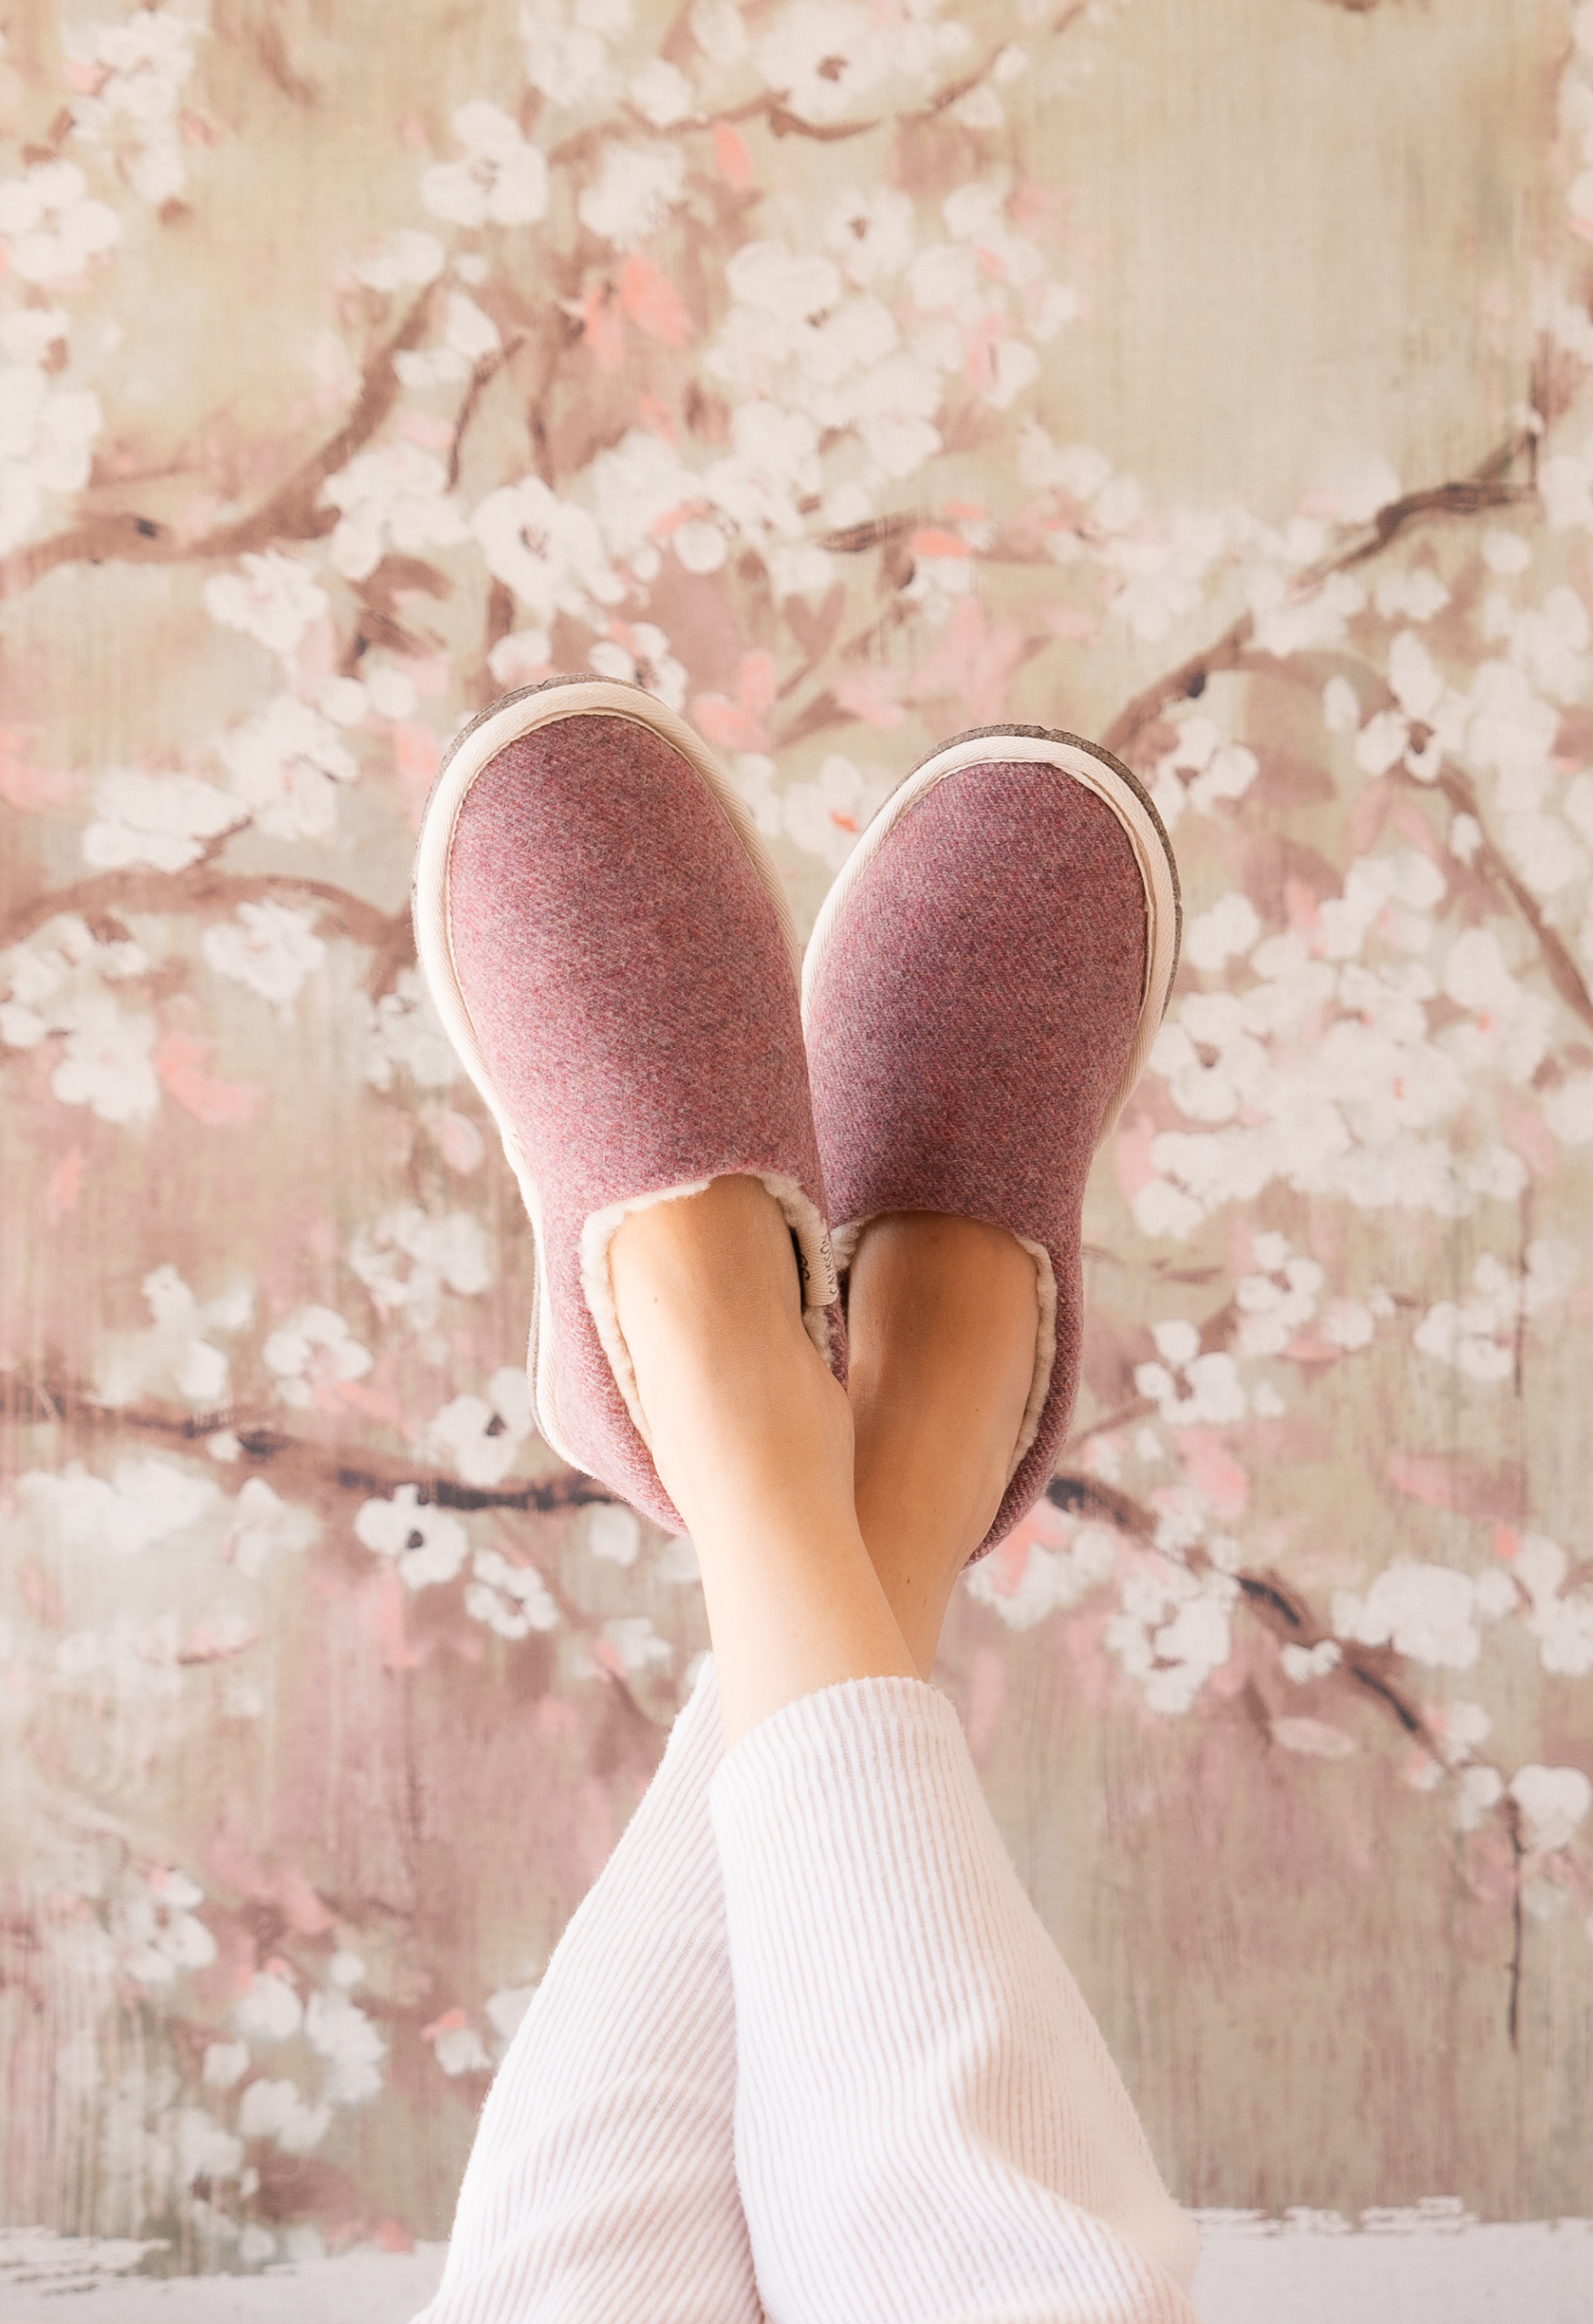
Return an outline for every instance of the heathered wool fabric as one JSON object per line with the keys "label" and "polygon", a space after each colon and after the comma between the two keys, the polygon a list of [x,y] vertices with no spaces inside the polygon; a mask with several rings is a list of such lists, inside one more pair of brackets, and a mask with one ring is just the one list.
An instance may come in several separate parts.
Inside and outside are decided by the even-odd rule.
{"label": "heathered wool fabric", "polygon": [[490,2094],[467,2171],[442,2286],[419,2324],[1196,2324],[1185,2293],[1198,2249],[1192,2227],[1164,2191],[1131,2106],[1073,1982],[1023,1893],[984,1801],[952,1704],[916,1680],[865,1678],[808,1696],[760,1723],[726,1756],[710,1660],[622,1843],[566,1932]]}
{"label": "heathered wool fabric", "polygon": [[1082,1199],[1099,1128],[1134,1041],[1145,982],[1147,932],[1145,886],[1131,847],[1114,811],[1059,767],[995,760],[948,776],[902,813],[831,928],[806,1015],[814,1114],[838,1242],[856,1224],[889,1210],[929,1210],[997,1223],[1048,1252],[1057,1287],[1055,1357],[1038,1426],[977,1556],[1006,1534],[1047,1483],[1076,1395],[1080,1346]]}
{"label": "heathered wool fabric", "polygon": [[[540,1195],[543,1259],[557,1345],[557,1427],[573,1457],[663,1525],[683,1531],[628,1408],[582,1286],[580,1237],[589,1217],[649,1192],[742,1172],[796,1183],[822,1214],[825,1198],[810,1104],[794,971],[762,883],[717,800],[669,741],[633,717],[582,715],[543,726],[499,751],[472,783],[456,819],[448,864],[448,932],[453,967],[484,1057]],[[843,1340],[836,1311],[831,1361],[843,1378]]]}

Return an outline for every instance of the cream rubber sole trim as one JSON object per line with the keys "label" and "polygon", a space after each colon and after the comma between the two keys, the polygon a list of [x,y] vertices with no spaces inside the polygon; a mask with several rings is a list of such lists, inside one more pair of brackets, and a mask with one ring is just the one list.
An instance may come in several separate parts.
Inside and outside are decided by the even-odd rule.
{"label": "cream rubber sole trim", "polygon": [[518,1185],[533,1231],[536,1290],[527,1354],[538,1428],[552,1450],[572,1468],[582,1465],[564,1440],[558,1418],[558,1371],[539,1192],[518,1139],[502,1110],[460,988],[453,954],[449,918],[448,868],[457,820],[474,780],[505,748],[544,726],[582,716],[621,717],[658,735],[684,758],[721,807],[773,907],[796,973],[801,972],[802,947],[783,881],[745,802],[690,727],[666,705],[635,687],[610,680],[569,679],[523,689],[492,707],[462,730],[443,759],[423,817],[411,898],[419,963],[450,1043],[495,1124]]}

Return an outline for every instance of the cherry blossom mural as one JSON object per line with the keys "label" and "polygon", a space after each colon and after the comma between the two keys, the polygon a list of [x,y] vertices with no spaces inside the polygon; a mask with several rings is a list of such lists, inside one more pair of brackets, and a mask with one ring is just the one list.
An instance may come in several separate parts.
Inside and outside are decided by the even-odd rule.
{"label": "cherry blossom mural", "polygon": [[[1177,2192],[1193,2205],[1363,2212],[1446,2197],[1497,2217],[1585,2209],[1593,1969],[1593,1582],[1583,1384],[1593,1343],[1593,10],[1343,8],[1099,0],[573,0],[321,12],[298,0],[0,8],[0,1065],[5,1101],[0,1605],[0,2136],[10,2219],[118,2239],[153,2270],[228,2268],[444,2232],[478,2104],[564,1925],[642,1790],[707,1639],[692,1554],[559,1463],[534,1432],[522,1369],[531,1255],[512,1180],[416,976],[406,893],[416,819],[450,735],[496,693],[563,669],[637,679],[691,718],[732,770],[809,919],[875,806],[943,735],[1007,717],[1095,732],[1149,783],[1180,853],[1185,963],[1151,1067],[1091,1188],[1086,1388],[1047,1499],[959,1594],[943,1665],[1014,1853],[1105,2025]],[[1226,134],[1285,63],[1320,92],[1321,200],[1352,239],[1362,277],[1292,294],[1345,348],[1343,395],[1263,317],[1280,367],[1243,397],[1241,235],[1267,245],[1267,160]],[[1205,183],[1219,149],[1239,174],[1199,328],[1143,218]],[[1476,214],[1333,209],[1443,168],[1446,138]]]}

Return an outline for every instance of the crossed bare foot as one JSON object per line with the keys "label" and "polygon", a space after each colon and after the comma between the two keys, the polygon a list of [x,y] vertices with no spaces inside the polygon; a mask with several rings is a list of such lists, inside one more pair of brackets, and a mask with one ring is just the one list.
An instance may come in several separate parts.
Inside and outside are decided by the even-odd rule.
{"label": "crossed bare foot", "polygon": [[895,1214],[869,1223],[853,1262],[849,1309],[853,1385],[843,1392],[802,1329],[797,1274],[783,1214],[758,1179],[719,1178],[701,1195],[648,1207],[625,1219],[610,1246],[611,1281],[658,1472],[698,1548],[730,1741],[784,1702],[854,1676],[927,1676],[955,1580],[996,1514],[1032,1383],[1037,1317],[1035,1263],[1005,1229],[926,1213]]}

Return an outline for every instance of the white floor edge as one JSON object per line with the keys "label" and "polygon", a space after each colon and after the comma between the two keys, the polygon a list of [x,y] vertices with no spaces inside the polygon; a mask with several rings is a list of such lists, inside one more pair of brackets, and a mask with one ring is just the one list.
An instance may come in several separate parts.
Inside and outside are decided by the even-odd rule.
{"label": "white floor edge", "polygon": [[[1453,2205],[1432,2202],[1408,2210],[1370,2214],[1357,2229],[1334,2215],[1296,2211],[1279,2222],[1243,2213],[1200,2214],[1204,2248],[1194,2296],[1202,2324],[1588,2324],[1593,2316],[1593,2220],[1479,2224]],[[443,2246],[428,2244],[404,2255],[370,2250],[240,2276],[158,2279],[124,2273],[139,2260],[136,2248],[53,2237],[44,2231],[0,2230],[0,2324],[408,2324],[429,2299],[442,2268]]]}

